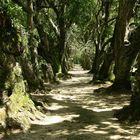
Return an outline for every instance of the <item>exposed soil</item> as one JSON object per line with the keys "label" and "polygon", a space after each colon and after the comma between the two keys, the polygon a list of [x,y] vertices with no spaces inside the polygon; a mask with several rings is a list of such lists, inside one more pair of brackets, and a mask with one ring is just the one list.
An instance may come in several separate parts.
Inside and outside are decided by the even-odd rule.
{"label": "exposed soil", "polygon": [[47,95],[38,94],[40,95],[33,95],[42,100],[46,99],[46,108],[45,113],[46,117],[33,121],[30,130],[24,133],[18,130],[12,131],[12,133],[7,137],[4,136],[4,133],[1,132],[0,138],[4,140],[140,140],[140,125],[130,124],[124,123],[126,124],[121,124],[118,120],[113,117],[114,110],[122,108],[125,105],[129,104],[130,94],[122,94],[120,95],[107,93],[109,94],[98,93],[94,92],[97,88],[110,86],[107,84],[94,85],[88,84],[92,77],[92,76],[78,66],[76,66],[73,70],[69,72],[72,76],[72,78],[62,82],[58,85],[53,86],[53,90]]}

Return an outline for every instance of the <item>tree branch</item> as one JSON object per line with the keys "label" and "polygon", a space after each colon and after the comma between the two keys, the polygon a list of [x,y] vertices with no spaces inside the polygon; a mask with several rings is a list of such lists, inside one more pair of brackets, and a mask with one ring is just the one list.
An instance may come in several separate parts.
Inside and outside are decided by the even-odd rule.
{"label": "tree branch", "polygon": [[57,35],[58,37],[60,33],[59,32],[59,31],[57,27],[51,18],[48,18],[50,23],[51,23],[52,26],[54,30]]}

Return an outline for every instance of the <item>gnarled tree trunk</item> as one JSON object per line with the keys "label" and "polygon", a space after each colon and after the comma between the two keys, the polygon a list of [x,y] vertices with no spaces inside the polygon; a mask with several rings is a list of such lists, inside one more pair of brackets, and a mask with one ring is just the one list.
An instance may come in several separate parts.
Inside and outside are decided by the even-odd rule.
{"label": "gnarled tree trunk", "polygon": [[136,80],[134,84],[135,84],[133,88],[133,93],[131,97],[130,104],[131,105],[126,106],[122,109],[115,112],[114,116],[118,118],[121,121],[126,121],[126,120],[131,122],[135,121],[139,121],[140,119],[140,54],[138,57],[138,71],[137,69],[135,78]]}
{"label": "gnarled tree trunk", "polygon": [[110,73],[110,68],[112,63],[114,59],[113,56],[114,58],[113,52],[109,52],[111,53],[106,53],[105,56],[104,61],[100,69],[98,79],[101,80],[105,80],[109,79]]}
{"label": "gnarled tree trunk", "polygon": [[[115,76],[115,81],[112,87],[113,90],[124,89],[131,89],[131,85],[129,79],[129,74],[132,63],[134,58],[135,58],[136,54],[131,52],[132,49],[132,46],[126,45],[124,43],[125,31],[126,33],[126,28],[133,14],[133,9],[135,5],[136,0],[120,0],[119,5],[119,10],[117,19],[114,32],[112,46],[114,48],[115,62],[115,68],[114,72]],[[133,50],[134,51],[136,50]]]}

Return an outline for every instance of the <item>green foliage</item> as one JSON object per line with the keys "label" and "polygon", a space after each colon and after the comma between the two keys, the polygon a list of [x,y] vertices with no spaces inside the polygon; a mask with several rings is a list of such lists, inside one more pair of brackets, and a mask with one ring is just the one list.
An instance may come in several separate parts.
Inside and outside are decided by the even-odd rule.
{"label": "green foliage", "polygon": [[0,5],[0,9],[4,10],[2,11],[6,11],[6,12],[11,18],[13,22],[13,24],[17,26],[18,27],[22,25],[24,25],[25,27],[26,23],[26,15],[23,11],[22,8],[15,4],[10,0],[6,0],[2,1]]}
{"label": "green foliage", "polygon": [[90,40],[89,40],[85,43],[84,39],[83,41],[82,31],[78,26],[74,24],[71,28],[69,34],[68,41],[69,39],[68,44],[71,48],[71,56],[73,63],[80,64],[84,67],[82,68],[89,69],[90,69],[92,61],[92,60],[94,53],[93,42]]}
{"label": "green foliage", "polygon": [[95,2],[96,3],[94,0],[90,0],[86,1],[82,0],[83,1],[79,0],[74,0],[72,1],[71,1],[67,9],[66,14],[66,18],[68,18],[71,22],[72,20],[74,24],[75,23],[80,26],[82,27],[84,26],[91,20],[93,12],[94,12],[96,6]]}
{"label": "green foliage", "polygon": [[83,69],[85,69],[90,70],[92,67],[92,57],[93,59],[92,55],[93,57],[93,52],[92,52],[90,47],[88,45],[86,48],[82,50],[81,58],[80,59],[80,63]]}

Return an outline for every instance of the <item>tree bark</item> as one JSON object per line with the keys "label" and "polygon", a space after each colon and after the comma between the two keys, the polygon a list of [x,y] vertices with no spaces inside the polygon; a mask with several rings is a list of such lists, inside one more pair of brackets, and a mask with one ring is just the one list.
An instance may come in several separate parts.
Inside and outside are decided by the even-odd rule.
{"label": "tree bark", "polygon": [[[109,28],[109,24],[108,20],[109,22],[110,12],[109,13],[111,6],[112,3],[111,0],[105,0],[107,1],[102,1],[101,9],[99,9],[97,16],[96,14],[97,30],[96,28],[93,34],[94,34],[93,38],[94,37],[95,51],[95,57],[93,61],[92,68],[90,72],[91,73],[93,73],[93,80],[98,80],[99,75],[100,71],[101,65],[103,62],[105,51],[105,47],[109,44],[111,39],[108,39],[107,38],[107,32]],[[107,41],[105,40],[107,39]]]}
{"label": "tree bark", "polygon": [[[133,14],[133,9],[135,5],[136,0],[120,0],[119,5],[119,10],[117,19],[114,32],[112,46],[114,48],[115,62],[115,67],[114,71],[115,77],[115,81],[112,87],[112,89],[116,90],[117,89],[131,89],[129,78],[129,73],[133,59],[135,58],[135,54],[132,54],[128,51],[132,50],[128,48],[130,47],[124,45],[124,40],[126,29],[127,26]],[[131,56],[131,54],[132,55],[132,59]]]}
{"label": "tree bark", "polygon": [[98,79],[101,80],[105,80],[109,79],[110,71],[110,67],[113,61],[114,61],[114,57],[113,52],[109,52],[111,53],[106,53],[105,56],[104,61],[101,67],[99,72],[99,76]]}
{"label": "tree bark", "polygon": [[60,33],[59,38],[59,45],[58,43],[59,49],[59,57],[60,67],[61,71],[58,72],[65,74],[67,73],[67,69],[66,71],[65,66],[66,68],[65,63],[66,65],[65,60],[65,51],[66,47],[65,49],[66,45],[66,28],[65,21],[64,12],[65,6],[63,3],[60,9],[60,13],[58,19],[58,25]]}
{"label": "tree bark", "polygon": [[133,88],[133,93],[131,97],[130,104],[130,105],[123,107],[124,108],[115,112],[114,116],[120,120],[121,121],[127,121],[125,120],[132,122],[139,121],[140,119],[140,107],[139,109],[140,103],[140,55],[139,53],[138,60],[138,69],[136,73],[136,77],[135,75],[136,80],[134,84],[135,84]]}

